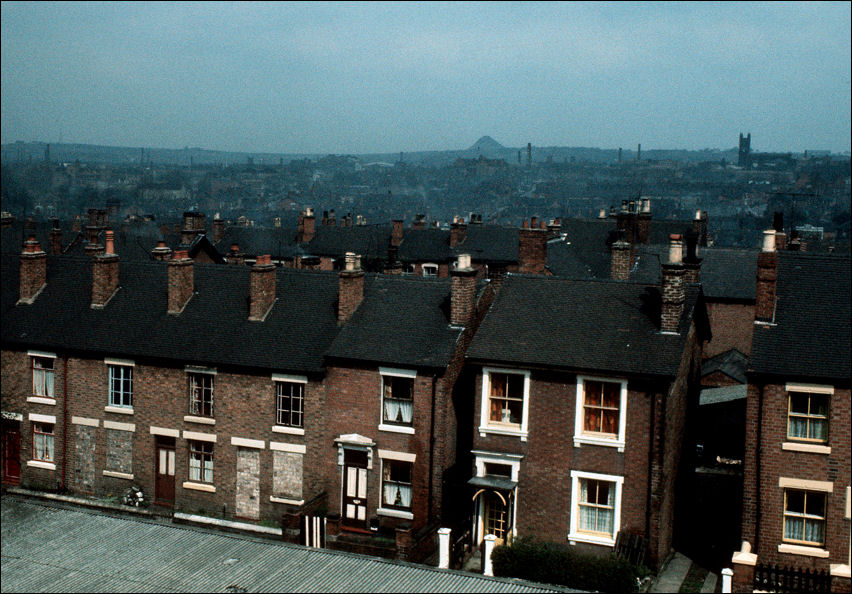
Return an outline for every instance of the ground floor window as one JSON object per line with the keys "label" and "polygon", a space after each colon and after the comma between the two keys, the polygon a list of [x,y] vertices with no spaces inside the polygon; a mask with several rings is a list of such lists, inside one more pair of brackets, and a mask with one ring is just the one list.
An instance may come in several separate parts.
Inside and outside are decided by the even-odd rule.
{"label": "ground floor window", "polygon": [[791,490],[785,490],[784,524],[784,541],[802,544],[823,546],[825,542],[826,506],[826,493],[818,492]]}
{"label": "ground floor window", "polygon": [[213,443],[194,441],[189,441],[189,480],[194,481],[208,483],[213,483]]}
{"label": "ground floor window", "polygon": [[407,510],[411,510],[412,494],[412,464],[407,462],[394,460],[383,460],[382,506],[388,508]]}
{"label": "ground floor window", "polygon": [[572,501],[568,540],[613,546],[620,527],[621,502],[623,477],[616,475],[608,475],[578,471],[571,471],[572,483],[571,497]]}
{"label": "ground floor window", "polygon": [[33,460],[48,462],[54,462],[54,425],[45,423],[33,423]]}

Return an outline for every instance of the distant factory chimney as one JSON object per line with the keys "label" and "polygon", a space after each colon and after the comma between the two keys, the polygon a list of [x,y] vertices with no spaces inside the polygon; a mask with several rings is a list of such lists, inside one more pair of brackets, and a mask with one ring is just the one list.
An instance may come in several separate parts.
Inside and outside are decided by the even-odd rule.
{"label": "distant factory chimney", "polygon": [[527,167],[531,169],[531,143],[528,143],[527,148]]}
{"label": "distant factory chimney", "polygon": [[618,163],[622,163],[622,149],[620,146],[618,149]]}
{"label": "distant factory chimney", "polygon": [[637,149],[637,154],[636,158],[637,162],[641,160],[641,143],[639,143]]}

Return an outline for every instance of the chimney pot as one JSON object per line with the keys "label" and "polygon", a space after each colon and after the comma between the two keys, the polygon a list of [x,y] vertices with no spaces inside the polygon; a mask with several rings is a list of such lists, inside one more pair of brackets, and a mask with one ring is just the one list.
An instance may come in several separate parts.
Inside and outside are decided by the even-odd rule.
{"label": "chimney pot", "polygon": [[106,241],[106,254],[115,254],[114,241],[114,231],[110,230],[105,231]]}
{"label": "chimney pot", "polygon": [[598,217],[599,219],[603,219],[607,218],[606,210],[605,208],[601,208],[599,212],[599,216]]}
{"label": "chimney pot", "polygon": [[763,233],[763,242],[762,251],[767,253],[776,251],[776,247],[775,230],[765,230]]}
{"label": "chimney pot", "polygon": [[522,228],[527,229],[529,228],[529,221],[525,220],[524,220],[522,224]]}
{"label": "chimney pot", "polygon": [[682,263],[682,238],[680,234],[670,234],[669,256],[668,263],[674,265],[678,265]]}
{"label": "chimney pot", "polygon": [[696,209],[695,220],[701,220],[702,218],[702,212],[699,208],[697,211]]}

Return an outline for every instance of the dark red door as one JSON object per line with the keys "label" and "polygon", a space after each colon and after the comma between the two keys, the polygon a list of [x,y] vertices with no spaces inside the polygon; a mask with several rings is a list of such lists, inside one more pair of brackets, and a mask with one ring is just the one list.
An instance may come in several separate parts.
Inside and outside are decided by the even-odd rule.
{"label": "dark red door", "polygon": [[169,440],[158,440],[156,449],[155,472],[155,503],[165,505],[173,505],[175,496],[175,448],[174,439]]}
{"label": "dark red door", "polygon": [[2,429],[2,483],[18,484],[20,481],[20,431],[17,423],[4,422]]}

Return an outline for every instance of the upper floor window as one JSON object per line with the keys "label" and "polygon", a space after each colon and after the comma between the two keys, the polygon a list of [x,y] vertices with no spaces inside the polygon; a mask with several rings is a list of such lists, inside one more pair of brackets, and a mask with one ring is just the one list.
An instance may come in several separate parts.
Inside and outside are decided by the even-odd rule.
{"label": "upper floor window", "polygon": [[416,268],[415,264],[406,264],[403,270],[403,273],[407,275],[411,275],[415,274]]}
{"label": "upper floor window", "polygon": [[304,384],[300,383],[283,381],[276,381],[276,425],[300,428],[304,427]]}
{"label": "upper floor window", "polygon": [[522,440],[526,440],[529,398],[530,372],[507,369],[483,368],[482,401],[480,427],[480,432],[490,431],[500,433],[520,434]]}
{"label": "upper floor window", "polygon": [[523,415],[524,393],[524,376],[519,374],[491,372],[489,380],[490,389],[488,393],[489,403],[489,422],[519,426]]}
{"label": "upper floor window", "polygon": [[828,438],[829,395],[820,393],[789,392],[787,434],[789,439],[826,443]]}
{"label": "upper floor window", "polygon": [[383,459],[382,494],[382,507],[391,509],[410,510],[412,501],[412,464],[404,461]]}
{"label": "upper floor window", "polygon": [[109,405],[123,407],[132,407],[132,383],[133,367],[122,365],[109,365]]}
{"label": "upper floor window", "polygon": [[784,540],[791,543],[822,546],[825,542],[826,512],[826,494],[821,492],[785,489],[784,518]]}
{"label": "upper floor window", "polygon": [[422,276],[427,277],[437,277],[438,273],[438,264],[422,264]]}
{"label": "upper floor window", "polygon": [[48,462],[54,462],[54,425],[46,423],[33,423],[33,460]]}
{"label": "upper floor window", "polygon": [[214,374],[191,372],[188,375],[189,388],[190,414],[193,415],[213,417],[213,390]]}
{"label": "upper floor window", "polygon": [[578,376],[577,383],[576,412],[574,442],[576,446],[586,443],[613,446],[623,450],[625,441],[626,419],[627,381]]}
{"label": "upper floor window", "polygon": [[413,420],[413,393],[415,372],[382,370],[382,422],[397,425],[411,425]]}
{"label": "upper floor window", "polygon": [[32,356],[33,380],[33,395],[43,397],[54,398],[54,358]]}
{"label": "upper floor window", "polygon": [[189,441],[189,480],[198,482],[209,483],[213,483],[213,444],[201,441]]}

